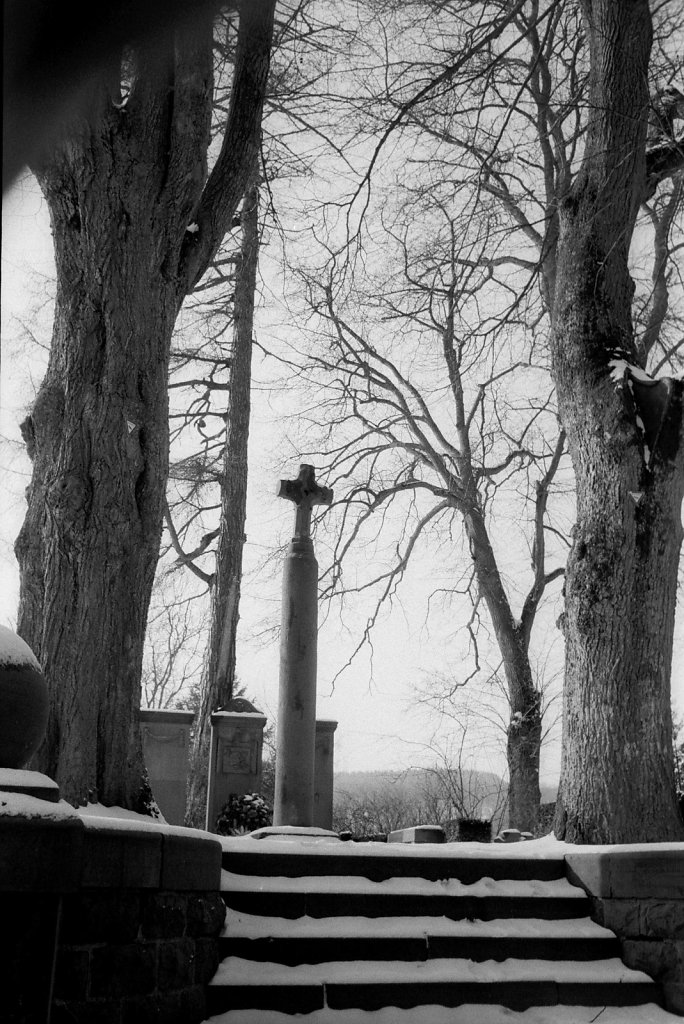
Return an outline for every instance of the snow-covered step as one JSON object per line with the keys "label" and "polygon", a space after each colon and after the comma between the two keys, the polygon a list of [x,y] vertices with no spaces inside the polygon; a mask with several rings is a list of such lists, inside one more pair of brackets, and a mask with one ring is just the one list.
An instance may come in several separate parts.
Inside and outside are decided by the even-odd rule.
{"label": "snow-covered step", "polygon": [[[300,1024],[681,1024],[681,1017],[670,1013],[655,1004],[643,1004],[631,1007],[598,1005],[590,1006],[534,1006],[522,1011],[513,1011],[505,1007],[488,1004],[465,1004],[455,1008],[433,1005],[424,1005],[408,1009],[385,1007],[375,1011],[356,1009],[339,1010],[324,1008],[295,1020]],[[240,1009],[212,1016],[206,1024],[292,1024],[295,1019],[290,1015],[276,1010]]]}
{"label": "snow-covered step", "polygon": [[620,948],[616,935],[587,918],[576,920],[546,921],[542,919],[511,919],[495,921],[454,921],[447,918],[395,917],[370,919],[361,917],[307,918],[296,920],[262,917],[228,910],[220,945],[222,957],[235,956],[256,961],[275,961],[285,964],[321,963],[333,960],[375,960],[420,961],[435,958],[468,958],[475,961],[504,960],[510,957],[581,960],[603,959],[619,956]]}
{"label": "snow-covered step", "polygon": [[246,875],[224,870],[222,874],[222,890],[227,906],[237,911],[284,918],[350,916],[360,916],[370,918],[396,916],[423,916],[489,920],[505,917],[580,918],[589,915],[589,902],[583,890],[570,884],[565,878],[548,880],[530,879],[496,879],[484,876],[469,884],[453,876],[432,880],[421,877],[396,877],[375,881],[362,876],[309,876],[301,877]]}
{"label": "snow-covered step", "polygon": [[585,892],[564,878],[550,880],[526,879],[496,879],[486,875],[469,884],[451,876],[446,876],[433,880],[420,876],[393,877],[378,881],[359,876],[306,876],[296,877],[249,875],[222,870],[221,891],[278,892],[289,892],[353,894],[360,893],[367,894],[388,893],[399,896],[412,895],[440,895],[484,897],[494,895],[509,897],[560,897],[585,899]]}
{"label": "snow-covered step", "polygon": [[468,1003],[492,1003],[519,1010],[532,1006],[561,1004],[578,1005],[637,1005],[658,1001],[658,989],[647,975],[629,969],[617,958],[586,962],[510,959],[500,963],[493,961],[480,963],[464,959],[438,959],[421,962],[342,961],[294,966],[229,957],[222,962],[208,992],[211,1014],[237,1008],[286,1009],[291,1013],[308,1013],[326,1007],[340,1010],[352,1008],[373,1010],[388,1006],[405,1008],[433,1004],[453,1007]]}
{"label": "snow-covered step", "polygon": [[406,876],[436,880],[451,876],[467,884],[484,877],[499,879],[557,879],[565,877],[565,864],[562,856],[538,846],[533,856],[525,851],[526,844],[502,845],[474,843],[414,845],[373,843],[339,843],[292,850],[292,844],[276,838],[256,840],[246,837],[223,839],[223,865],[229,872],[289,877],[318,875],[339,876],[361,875],[375,881]]}
{"label": "snow-covered step", "polygon": [[318,848],[304,841],[224,839],[222,891],[229,912],[221,942],[224,959],[209,989],[209,1010],[221,1024],[271,1024],[285,1024],[298,1014],[307,1015],[303,1024],[504,1024],[520,1020],[526,1024],[581,1024],[595,1020],[607,1024],[659,1024],[676,1018],[657,1009],[663,997],[649,977],[623,966],[616,936],[590,921],[591,903],[584,891],[568,882],[562,858],[541,854],[527,857],[523,850],[483,850],[479,844],[458,844],[459,849],[435,847],[424,849],[324,843]]}
{"label": "snow-covered step", "polygon": [[324,919],[305,917],[295,920],[236,912],[228,908],[222,933],[224,937],[234,935],[247,939],[268,937],[287,938],[357,937],[362,934],[371,938],[435,935],[442,936],[471,937],[477,933],[493,937],[517,937],[530,940],[541,935],[547,938],[561,938],[570,937],[578,939],[613,938],[615,933],[587,917],[567,920],[521,919],[504,919],[492,921],[468,920],[453,920],[446,917],[419,917],[398,916],[370,919],[364,917],[340,916]]}

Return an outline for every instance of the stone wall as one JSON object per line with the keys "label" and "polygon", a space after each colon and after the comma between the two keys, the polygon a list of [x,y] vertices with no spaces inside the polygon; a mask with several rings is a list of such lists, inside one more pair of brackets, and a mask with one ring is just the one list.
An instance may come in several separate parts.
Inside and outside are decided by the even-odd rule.
{"label": "stone wall", "polygon": [[633,850],[605,849],[599,852],[584,849],[565,856],[570,879],[583,887],[592,898],[594,920],[615,932],[621,940],[623,958],[629,967],[648,973],[662,986],[666,1009],[684,1017],[684,848],[655,846]]}
{"label": "stone wall", "polygon": [[168,890],[87,890],[69,896],[64,902],[56,964],[51,1024],[76,1021],[127,1024],[139,1021],[188,1022],[205,1020],[205,987],[219,966],[216,936],[223,923],[225,907],[218,893]]}
{"label": "stone wall", "polygon": [[226,913],[220,893],[221,846],[217,840],[192,830],[100,818],[82,818],[52,805],[52,813],[44,816],[0,815],[0,906],[4,906],[3,930],[12,947],[7,1024],[44,1024],[49,1015],[50,1024],[128,1024],[153,1021],[163,1024],[198,1024],[206,1018],[206,986],[218,967],[218,938]]}

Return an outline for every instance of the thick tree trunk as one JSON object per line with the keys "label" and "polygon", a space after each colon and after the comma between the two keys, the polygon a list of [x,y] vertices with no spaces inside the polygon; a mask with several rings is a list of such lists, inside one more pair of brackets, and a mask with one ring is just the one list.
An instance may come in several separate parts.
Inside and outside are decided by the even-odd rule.
{"label": "thick tree trunk", "polygon": [[177,301],[175,291],[158,272],[159,237],[165,234],[149,191],[136,173],[131,153],[95,140],[42,176],[41,183],[50,208],[56,251],[58,291],[49,367],[32,412],[22,428],[34,466],[27,513],[16,547],[22,577],[18,628],[40,658],[50,685],[51,709],[48,737],[38,756],[38,767],[59,779],[62,796],[76,804],[98,799],[144,810],[149,801],[137,727],[142,649],[148,605],[159,545],[168,453],[166,366]]}
{"label": "thick tree trunk", "polygon": [[257,151],[273,28],[274,0],[255,0],[241,10],[230,107],[221,152],[208,179],[206,162],[212,105],[212,18],[203,5],[182,32],[166,31],[125,58],[128,95],[121,95],[122,62],[116,59],[92,88],[88,112],[37,173],[52,216],[58,284],[53,340],[47,375],[23,431],[33,466],[27,515],[15,548],[22,572],[18,630],[40,658],[50,687],[50,716],[46,741],[38,756],[39,766],[59,782],[63,797],[77,804],[91,800],[149,811],[150,800],[138,729],[141,664],[150,591],[158,557],[168,460],[167,380],[170,339],[179,306],[211,261],[232,221]]}
{"label": "thick tree trunk", "polygon": [[186,820],[195,827],[204,827],[208,780],[207,776],[212,712],[232,698],[235,683],[236,649],[246,512],[253,328],[258,259],[258,187],[255,183],[246,193],[241,218],[243,236],[235,286],[233,343],[228,404],[228,415],[221,487],[221,516],[216,568],[212,593],[212,612],[209,642],[205,658],[201,702],[192,748]]}
{"label": "thick tree trunk", "polygon": [[[628,249],[643,185],[650,19],[647,0],[596,0],[585,8],[592,63],[589,128],[583,165],[569,198],[562,206],[552,359],[562,421],[567,432],[577,485],[577,524],[566,574],[564,627],[566,646],[562,772],[555,829],[559,838],[582,843],[628,842],[682,839],[684,831],[675,806],[669,688],[684,479],[681,381],[641,384],[630,314],[632,286],[627,267]],[[634,373],[623,372],[616,359],[636,367]]]}

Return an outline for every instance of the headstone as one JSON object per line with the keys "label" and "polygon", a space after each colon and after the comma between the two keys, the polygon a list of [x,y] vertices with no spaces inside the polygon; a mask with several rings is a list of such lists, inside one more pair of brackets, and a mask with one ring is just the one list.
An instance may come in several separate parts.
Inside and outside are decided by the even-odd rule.
{"label": "headstone", "polygon": [[533,839],[533,834],[530,832],[521,832],[517,829],[513,828],[508,828],[502,830],[494,840],[495,843],[514,843],[522,841],[527,841]]}
{"label": "headstone", "polygon": [[314,814],[313,825],[323,829],[332,829],[333,809],[334,763],[334,735],[338,722],[331,720],[315,720],[315,756],[314,779]]}
{"label": "headstone", "polygon": [[392,844],[400,843],[403,844],[427,844],[444,843],[446,840],[444,829],[438,825],[422,825],[420,826],[408,827],[390,832],[387,836],[387,843]]}
{"label": "headstone", "polygon": [[[261,791],[263,732],[267,718],[246,701],[244,703],[253,710],[218,710],[211,715],[211,731],[206,826],[207,831],[215,832],[217,817],[231,795],[241,795]],[[225,706],[235,706],[238,698]]]}
{"label": "headstone", "polygon": [[140,709],[140,722],[143,753],[154,798],[167,822],[176,825],[182,825],[185,817],[189,754],[189,745],[191,728],[195,715],[189,711],[160,709]]}
{"label": "headstone", "polygon": [[314,467],[301,464],[298,477],[292,481],[281,480],[278,495],[294,502],[296,506],[295,530],[285,558],[283,582],[279,688],[279,706],[277,727],[274,813],[273,826],[313,826],[314,818],[315,708],[316,703],[318,568],[310,535],[311,512],[314,505],[332,503],[332,490],[316,484]]}

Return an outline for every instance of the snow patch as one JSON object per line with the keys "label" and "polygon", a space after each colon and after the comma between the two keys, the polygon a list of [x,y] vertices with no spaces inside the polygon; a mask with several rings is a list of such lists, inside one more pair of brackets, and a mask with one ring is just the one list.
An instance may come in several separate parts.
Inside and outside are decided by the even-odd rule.
{"label": "snow patch", "polygon": [[42,673],[41,666],[28,644],[14,632],[7,627],[0,625],[0,666],[14,665],[19,666],[29,666]]}
{"label": "snow patch", "polygon": [[[156,818],[117,806],[106,806],[99,803],[89,803],[76,809],[79,815],[88,819],[94,818],[105,819],[111,824],[112,819],[119,821],[126,821],[132,824],[138,823],[143,825],[166,824],[163,817]],[[93,823],[96,828],[98,823]]]}
{"label": "snow patch", "polygon": [[186,229],[186,233],[194,234],[198,233],[200,229],[198,224],[196,222],[192,222]]}
{"label": "snow patch", "polygon": [[62,821],[66,818],[73,818],[77,816],[73,807],[64,800],[58,802],[48,801],[30,795],[5,791],[0,791],[0,816],[10,817],[15,816],[29,818],[38,818]]}
{"label": "snow patch", "polygon": [[87,828],[126,831],[150,831],[168,835],[201,839],[209,839],[215,842],[219,837],[203,830],[181,826],[168,825],[162,816],[158,819],[116,806],[109,807],[98,803],[90,803],[75,810],[81,816]]}
{"label": "snow patch", "polygon": [[331,843],[339,843],[341,840],[336,832],[315,827],[303,826],[283,826],[266,826],[238,838],[265,839],[263,838],[286,840],[290,842],[300,840],[306,843],[316,842]]}
{"label": "snow patch", "polygon": [[611,369],[611,378],[618,383],[622,382],[626,374],[639,382],[649,384],[655,383],[655,379],[640,367],[629,363],[623,359],[612,359],[608,364]]}

